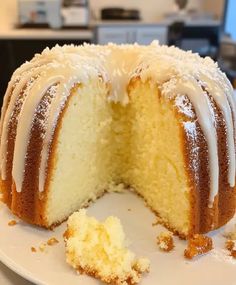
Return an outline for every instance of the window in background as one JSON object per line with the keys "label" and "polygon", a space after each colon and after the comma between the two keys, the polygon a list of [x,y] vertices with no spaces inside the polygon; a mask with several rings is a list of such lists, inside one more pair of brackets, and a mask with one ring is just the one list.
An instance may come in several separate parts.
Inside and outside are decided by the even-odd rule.
{"label": "window in background", "polygon": [[234,0],[228,0],[227,2],[226,0],[225,8],[224,25],[224,31],[225,33],[230,35],[231,38],[235,41],[236,41],[236,1]]}

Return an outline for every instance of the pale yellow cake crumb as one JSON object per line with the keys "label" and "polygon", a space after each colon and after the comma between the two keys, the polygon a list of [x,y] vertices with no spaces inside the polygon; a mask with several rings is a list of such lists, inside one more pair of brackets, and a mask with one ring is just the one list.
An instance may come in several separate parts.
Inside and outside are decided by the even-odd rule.
{"label": "pale yellow cake crumb", "polygon": [[47,244],[45,243],[41,243],[39,247],[39,249],[41,252],[45,252],[45,251]]}
{"label": "pale yellow cake crumb", "polygon": [[169,252],[169,251],[173,250],[174,247],[173,234],[169,232],[162,232],[158,235],[157,240],[157,244],[158,244],[160,249],[163,251]]}
{"label": "pale yellow cake crumb", "polygon": [[54,237],[51,238],[46,241],[48,242],[42,242],[39,246],[38,248],[40,252],[45,252],[47,251],[47,247],[50,246],[52,246],[60,242]]}
{"label": "pale yellow cake crumb", "polygon": [[125,235],[119,219],[112,216],[108,217],[103,223],[98,221],[93,217],[87,217],[85,208],[71,215],[68,220],[67,230],[64,235],[66,246],[66,258],[67,262],[78,271],[95,277],[109,284],[119,285],[136,284],[141,280],[142,273],[149,271],[150,261],[145,258],[136,258],[135,254],[125,247]]}

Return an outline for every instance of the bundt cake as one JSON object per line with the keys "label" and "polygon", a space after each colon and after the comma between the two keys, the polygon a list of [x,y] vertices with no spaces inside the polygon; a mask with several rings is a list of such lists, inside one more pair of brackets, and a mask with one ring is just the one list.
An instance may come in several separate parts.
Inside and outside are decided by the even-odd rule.
{"label": "bundt cake", "polygon": [[1,185],[2,199],[15,215],[30,223],[50,228],[62,222],[73,212],[99,197],[106,191],[112,191],[121,183],[137,192],[167,227],[184,238],[196,233],[206,233],[223,225],[235,215],[235,134],[236,108],[231,85],[226,77],[212,60],[172,47],[160,46],[154,41],[150,46],[122,45],[97,46],[93,45],[53,47],[50,51],[48,48],[15,71],[8,86],[4,100],[1,117],[1,142],[0,146],[1,166]]}

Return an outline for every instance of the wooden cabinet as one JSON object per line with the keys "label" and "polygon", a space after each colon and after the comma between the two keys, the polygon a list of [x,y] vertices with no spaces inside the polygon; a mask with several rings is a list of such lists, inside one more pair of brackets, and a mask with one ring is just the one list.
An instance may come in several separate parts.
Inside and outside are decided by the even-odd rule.
{"label": "wooden cabinet", "polygon": [[125,43],[136,43],[145,45],[150,43],[154,40],[159,40],[160,44],[167,44],[167,36],[168,30],[167,26],[153,25],[125,26],[121,25],[117,26],[104,26],[100,25],[102,26],[97,26],[96,31],[96,42],[99,44],[106,44],[110,42],[118,44]]}

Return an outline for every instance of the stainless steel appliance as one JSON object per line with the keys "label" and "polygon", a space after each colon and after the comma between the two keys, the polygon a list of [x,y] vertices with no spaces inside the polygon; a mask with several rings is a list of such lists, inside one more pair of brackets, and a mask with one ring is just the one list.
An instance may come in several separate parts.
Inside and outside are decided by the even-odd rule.
{"label": "stainless steel appliance", "polygon": [[87,27],[89,24],[89,5],[88,0],[64,0],[62,9],[63,25],[65,27]]}
{"label": "stainless steel appliance", "polygon": [[62,27],[62,23],[61,10],[62,0],[18,0],[18,8],[19,20],[19,24],[25,26],[29,25],[31,26],[44,25],[48,25],[52,28],[58,28]]}

